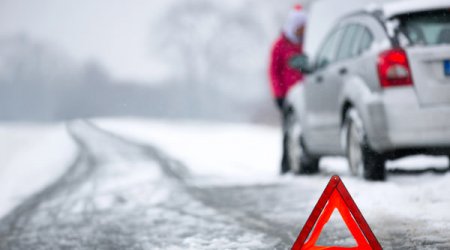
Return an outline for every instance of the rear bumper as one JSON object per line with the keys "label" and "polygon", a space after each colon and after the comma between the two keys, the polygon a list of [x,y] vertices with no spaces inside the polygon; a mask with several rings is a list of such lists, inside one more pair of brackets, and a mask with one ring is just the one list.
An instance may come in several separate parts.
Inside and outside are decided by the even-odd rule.
{"label": "rear bumper", "polygon": [[373,98],[364,105],[363,118],[366,127],[370,145],[378,152],[405,151],[416,149],[422,149],[426,150],[441,149],[445,150],[450,147],[450,105],[430,106],[424,107],[420,105],[415,92],[413,88],[404,87],[400,88],[389,89],[377,94],[377,98]]}

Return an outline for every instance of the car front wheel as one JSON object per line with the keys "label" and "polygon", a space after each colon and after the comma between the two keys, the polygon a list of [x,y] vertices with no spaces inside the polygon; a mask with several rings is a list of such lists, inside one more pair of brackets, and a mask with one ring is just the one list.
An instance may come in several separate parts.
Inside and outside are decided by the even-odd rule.
{"label": "car front wheel", "polygon": [[368,180],[385,180],[386,176],[385,163],[385,158],[380,154],[374,151],[367,142],[367,138],[361,118],[355,109],[351,109],[347,112],[346,117],[344,131],[346,138],[346,153],[352,175],[357,176],[362,176]]}

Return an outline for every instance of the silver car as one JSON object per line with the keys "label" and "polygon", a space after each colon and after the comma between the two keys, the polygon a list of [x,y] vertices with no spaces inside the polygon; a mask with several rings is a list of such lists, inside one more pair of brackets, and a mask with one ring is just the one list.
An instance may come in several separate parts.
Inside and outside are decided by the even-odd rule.
{"label": "silver car", "polygon": [[450,1],[425,1],[421,0],[392,3],[350,14],[340,19],[324,40],[316,55],[312,57],[302,56],[299,60],[298,66],[305,74],[305,79],[289,92],[287,107],[290,111],[288,149],[290,167],[293,171],[301,173],[317,173],[320,157],[327,155],[347,155],[351,173],[372,180],[384,180],[386,176],[385,161],[413,154],[450,155]]}

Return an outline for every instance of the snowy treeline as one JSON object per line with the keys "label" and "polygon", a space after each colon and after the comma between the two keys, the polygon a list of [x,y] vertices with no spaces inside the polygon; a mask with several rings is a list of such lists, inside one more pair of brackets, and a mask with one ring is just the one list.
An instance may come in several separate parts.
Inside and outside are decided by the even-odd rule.
{"label": "snowy treeline", "polygon": [[266,71],[271,43],[277,36],[285,14],[295,1],[267,1],[245,0],[234,1],[204,0],[185,0],[183,1],[168,1],[161,14],[149,24],[148,49],[147,53],[163,63],[169,68],[170,75],[167,79],[152,84],[129,82],[119,82],[98,62],[92,61],[81,64],[71,59],[65,51],[59,50],[50,44],[35,39],[26,34],[0,37],[0,120],[56,120],[82,117],[126,115],[147,116],[166,118],[197,118],[242,121],[262,121],[269,122],[277,119],[270,95]]}

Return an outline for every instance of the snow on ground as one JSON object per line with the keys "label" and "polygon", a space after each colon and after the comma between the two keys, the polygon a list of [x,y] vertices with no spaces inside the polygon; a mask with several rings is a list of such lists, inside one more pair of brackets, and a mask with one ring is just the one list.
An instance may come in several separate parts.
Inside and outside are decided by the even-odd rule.
{"label": "snow on ground", "polygon": [[[339,157],[326,157],[321,162],[321,173],[313,176],[278,176],[281,142],[280,128],[254,125],[210,123],[201,122],[124,119],[102,119],[94,122],[100,127],[134,141],[152,145],[184,163],[191,170],[192,178],[188,179],[188,184],[202,186],[207,189],[211,186],[220,186],[225,189],[255,191],[255,195],[283,191],[280,195],[293,196],[297,189],[300,196],[305,189],[315,194],[301,197],[309,197],[302,206],[309,211],[297,211],[301,213],[309,213],[332,174],[339,174],[366,218],[374,227],[378,236],[385,239],[393,238],[388,234],[398,233],[399,228],[415,232],[407,235],[424,238],[419,242],[434,241],[449,241],[443,233],[450,228],[450,215],[447,211],[450,206],[450,172],[438,174],[431,172],[420,173],[416,171],[432,168],[445,169],[448,165],[448,158],[417,156],[387,163],[389,169],[404,169],[399,173],[389,173],[387,182],[368,182],[350,175],[346,161]],[[77,151],[76,146],[63,125],[36,125],[10,124],[0,126],[0,217],[4,215],[27,197],[48,185],[64,173],[73,161]],[[111,160],[97,162],[106,166],[98,169],[92,177],[101,176],[96,185],[83,186],[78,191],[83,197],[96,192],[115,195],[102,195],[94,201],[100,207],[108,208],[115,202],[116,196],[126,189],[126,197],[136,200],[142,200],[143,204],[151,204],[166,200],[172,185],[165,188],[160,184],[165,178],[155,163],[143,162],[140,155],[121,147],[120,144],[104,147],[115,142],[72,124],[71,131],[79,134],[92,144],[88,151],[97,157]],[[282,213],[277,217],[290,219],[291,213]],[[266,189],[259,189],[260,184],[275,184],[263,185]],[[142,183],[145,187],[138,185],[134,188],[134,183]],[[187,200],[183,207],[192,202]],[[131,166],[135,171],[128,171]],[[152,195],[145,194],[152,190]],[[106,170],[107,178],[103,177]],[[74,205],[75,210],[80,208]]]}
{"label": "snow on ground", "polygon": [[0,124],[0,218],[6,214],[17,205],[34,193],[42,189],[51,183],[64,173],[71,164],[75,157],[76,153],[76,147],[73,141],[67,133],[64,125],[11,124]]}
{"label": "snow on ground", "polygon": [[254,180],[263,181],[272,180],[277,177],[278,169],[273,167],[278,166],[281,153],[279,145],[281,141],[281,133],[273,127],[238,124],[228,124],[193,122],[179,122],[136,120],[109,120],[105,119],[96,122],[100,127],[139,142],[146,143],[151,143],[188,166],[192,173],[201,179],[216,182],[217,177],[223,181],[234,182]]}
{"label": "snow on ground", "polygon": [[[252,125],[230,124],[217,124],[194,122],[176,122],[139,120],[135,119],[121,120],[104,119],[95,122],[100,127],[139,142],[149,143],[158,147],[185,163],[201,183],[210,178],[212,184],[216,185],[218,180],[223,184],[239,182],[241,184],[253,185],[261,181],[269,181],[287,184],[296,184],[317,190],[323,190],[330,176],[334,174],[339,174],[365,216],[370,221],[384,224],[384,218],[389,218],[386,227],[392,222],[392,218],[397,218],[400,223],[423,223],[423,227],[430,227],[437,230],[450,228],[450,215],[448,211],[450,204],[450,176],[448,172],[440,174],[426,172],[417,174],[414,170],[433,168],[444,169],[448,167],[448,159],[443,157],[414,156],[395,161],[388,162],[387,169],[404,169],[404,174],[390,173],[386,182],[368,182],[350,175],[345,159],[338,157],[326,157],[321,162],[321,174],[313,176],[299,176],[277,177],[280,154],[281,140],[279,128]],[[313,200],[310,205],[311,208],[317,200]]]}

